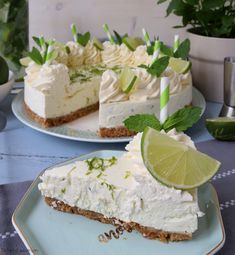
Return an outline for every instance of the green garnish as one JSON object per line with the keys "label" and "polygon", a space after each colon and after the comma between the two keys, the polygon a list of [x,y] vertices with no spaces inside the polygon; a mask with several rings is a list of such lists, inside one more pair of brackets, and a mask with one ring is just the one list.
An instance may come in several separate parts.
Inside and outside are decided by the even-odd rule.
{"label": "green garnish", "polygon": [[172,129],[175,128],[177,132],[181,132],[186,130],[199,120],[202,110],[200,107],[194,107],[190,106],[192,107],[186,107],[181,109],[177,111],[166,119],[166,121],[161,126],[160,122],[155,115],[147,114],[140,114],[128,117],[124,122],[125,127],[132,131],[139,132],[143,132],[146,127],[150,127],[154,129],[159,131],[162,129],[166,131],[167,132]]}
{"label": "green garnish", "polygon": [[125,171],[124,179],[126,179],[131,176],[131,172],[129,171]]}
{"label": "green garnish", "polygon": [[155,76],[160,77],[163,72],[164,72],[167,67],[168,66],[170,57],[168,56],[164,56],[162,57],[157,59],[150,65],[149,66],[145,65],[141,65],[138,67],[144,68],[146,69],[149,74],[150,72],[150,74]]}
{"label": "green garnish", "polygon": [[103,186],[104,185],[109,189],[107,190],[111,191],[111,195],[114,200],[114,192],[116,188],[114,185],[107,183],[109,182],[104,181],[100,184]]}
{"label": "green garnish", "polygon": [[115,34],[116,42],[117,44],[121,45],[123,41],[123,38],[128,37],[128,35],[126,32],[122,37],[117,31],[113,30],[114,36]]}
{"label": "green garnish", "polygon": [[66,188],[62,188],[64,189],[61,189],[61,193],[63,193],[63,195],[66,191]]}
{"label": "green garnish", "polygon": [[86,176],[87,175],[91,174],[94,170],[97,171],[98,171],[98,175],[95,177],[99,178],[104,175],[104,171],[109,167],[113,165],[117,162],[117,158],[115,157],[111,157],[113,158],[106,159],[96,157],[89,159],[85,160],[85,163],[86,161],[88,167],[88,171],[86,172]]}
{"label": "green garnish", "polygon": [[84,47],[85,47],[90,39],[90,32],[87,32],[83,34],[78,34],[77,37],[77,42]]}

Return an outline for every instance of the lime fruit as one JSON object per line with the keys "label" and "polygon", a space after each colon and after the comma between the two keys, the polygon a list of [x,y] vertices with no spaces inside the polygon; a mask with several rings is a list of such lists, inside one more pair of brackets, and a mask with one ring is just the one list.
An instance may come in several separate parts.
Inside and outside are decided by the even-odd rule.
{"label": "lime fruit", "polygon": [[132,51],[134,51],[138,46],[143,45],[144,45],[144,41],[140,38],[136,37],[124,37],[122,40],[125,45]]}
{"label": "lime fruit", "polygon": [[137,77],[131,69],[132,68],[126,67],[124,67],[121,72],[120,77],[120,87],[123,92],[128,94],[132,89],[137,79]]}
{"label": "lime fruit", "polygon": [[191,66],[191,62],[187,61],[177,58],[175,58],[171,57],[169,61],[169,66],[176,72],[180,74],[184,74],[188,72],[190,70]]}
{"label": "lime fruit", "polygon": [[102,50],[104,49],[103,45],[100,40],[95,37],[93,39],[93,44],[97,49]]}
{"label": "lime fruit", "polygon": [[216,118],[206,119],[206,125],[207,129],[212,136],[219,140],[235,140],[235,117],[218,117]]}
{"label": "lime fruit", "polygon": [[24,66],[28,66],[29,64],[32,60],[30,57],[25,57],[23,58],[22,58],[19,60],[21,65]]}
{"label": "lime fruit", "polygon": [[0,85],[7,83],[9,78],[9,70],[8,65],[4,58],[0,56]]}
{"label": "lime fruit", "polygon": [[165,185],[181,189],[191,189],[199,186],[208,181],[218,170],[220,166],[220,162],[180,142],[175,140],[167,135],[153,129],[147,126],[143,133],[141,143],[141,151],[144,163],[146,167],[153,177]]}

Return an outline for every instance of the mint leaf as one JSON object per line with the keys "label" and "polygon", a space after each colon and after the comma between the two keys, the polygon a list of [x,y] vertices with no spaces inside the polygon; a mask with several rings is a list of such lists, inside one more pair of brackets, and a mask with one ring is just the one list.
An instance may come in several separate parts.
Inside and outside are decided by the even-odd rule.
{"label": "mint leaf", "polygon": [[174,57],[177,58],[187,59],[190,49],[190,41],[189,39],[185,39],[179,46],[176,52],[174,53]]}
{"label": "mint leaf", "polygon": [[128,117],[125,121],[124,119],[124,123],[125,127],[132,131],[139,132],[143,132],[146,126],[151,127],[159,131],[161,130],[161,126],[160,122],[156,117],[155,115],[151,114],[139,114]]}
{"label": "mint leaf", "polygon": [[154,45],[150,45],[152,46],[147,46],[147,51],[148,55],[153,55],[154,49]]}
{"label": "mint leaf", "polygon": [[78,35],[77,42],[84,47],[85,47],[90,39],[90,32],[85,32],[87,33],[82,34],[84,35],[80,34]]}
{"label": "mint leaf", "polygon": [[174,54],[172,49],[168,47],[161,42],[160,51],[162,53],[167,56],[173,57]]}
{"label": "mint leaf", "polygon": [[163,125],[163,129],[167,132],[172,129],[174,128],[178,131],[176,132],[181,132],[186,130],[199,120],[202,110],[200,107],[186,107],[179,110],[167,118]]}
{"label": "mint leaf", "polygon": [[34,47],[33,47],[32,51],[28,53],[28,55],[36,64],[41,65],[44,63],[43,59],[39,50]]}
{"label": "mint leaf", "polygon": [[159,58],[151,65],[147,68],[147,71],[152,75],[156,75],[154,76],[160,77],[163,72],[164,72],[167,67],[169,63],[169,56],[166,56]]}
{"label": "mint leaf", "polygon": [[137,67],[148,69],[146,68],[148,68],[150,67],[144,64],[142,64]]}
{"label": "mint leaf", "polygon": [[117,44],[121,45],[123,41],[123,38],[128,37],[128,35],[126,32],[122,37],[117,31],[113,30],[114,34],[115,35]]}
{"label": "mint leaf", "polygon": [[39,38],[34,36],[32,38],[37,45],[41,48],[41,44]]}

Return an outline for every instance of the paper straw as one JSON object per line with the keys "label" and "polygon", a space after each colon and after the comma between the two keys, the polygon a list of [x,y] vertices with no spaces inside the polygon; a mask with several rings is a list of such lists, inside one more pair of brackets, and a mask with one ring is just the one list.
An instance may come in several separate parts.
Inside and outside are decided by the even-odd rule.
{"label": "paper straw", "polygon": [[43,36],[40,36],[39,39],[40,44],[43,51],[43,53],[46,49],[46,45],[45,40]]}
{"label": "paper straw", "polygon": [[109,40],[112,44],[115,44],[115,41],[109,30],[109,28],[107,24],[104,24],[103,27],[104,30],[107,35],[107,36]]}
{"label": "paper straw", "polygon": [[152,63],[154,63],[154,62],[159,56],[160,52],[160,48],[161,44],[159,40],[157,39],[155,42],[154,46],[154,50],[152,59]]}
{"label": "paper straw", "polygon": [[179,36],[180,35],[175,35],[174,38],[174,43],[173,47],[174,53],[178,48],[180,43]]}
{"label": "paper straw", "polygon": [[71,26],[71,31],[73,36],[74,42],[78,42],[77,30],[75,24],[71,24],[70,28]]}
{"label": "paper straw", "polygon": [[46,59],[46,63],[48,66],[51,62],[51,58],[50,60],[49,56],[50,58],[49,54],[54,51],[54,45],[55,41],[53,40],[51,40],[48,42],[48,46]]}
{"label": "paper straw", "polygon": [[142,31],[144,39],[147,45],[147,46],[151,46],[151,43],[150,38],[148,33],[145,29],[144,27],[142,30]]}
{"label": "paper straw", "polygon": [[168,116],[168,112],[169,94],[169,85],[170,81],[169,77],[162,77],[160,83],[160,123],[163,124],[166,120]]}

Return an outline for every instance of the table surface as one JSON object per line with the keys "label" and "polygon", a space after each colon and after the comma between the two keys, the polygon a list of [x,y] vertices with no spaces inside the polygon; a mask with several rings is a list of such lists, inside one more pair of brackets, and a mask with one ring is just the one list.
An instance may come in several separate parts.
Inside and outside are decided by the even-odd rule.
{"label": "table surface", "polygon": [[[51,165],[58,162],[63,161],[68,158],[77,156],[98,150],[109,149],[123,150],[126,144],[126,143],[107,144],[103,143],[93,143],[74,141],[55,137],[41,133],[26,126],[17,119],[13,114],[11,108],[11,103],[14,96],[10,94],[4,101],[0,103],[0,110],[6,114],[7,118],[7,126],[0,134],[0,184],[3,184],[30,180],[34,179],[42,170]],[[206,130],[205,125],[205,119],[209,117],[214,117],[218,115],[221,108],[221,104],[211,102],[207,102],[207,107],[205,112],[200,121],[187,132],[195,142],[207,141],[213,139]]]}

